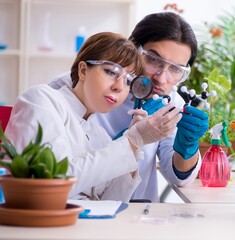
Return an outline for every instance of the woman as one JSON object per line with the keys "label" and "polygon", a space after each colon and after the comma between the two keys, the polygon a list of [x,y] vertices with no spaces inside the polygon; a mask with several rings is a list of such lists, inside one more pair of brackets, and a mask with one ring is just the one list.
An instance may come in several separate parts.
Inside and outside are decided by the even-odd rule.
{"label": "woman", "polygon": [[[111,111],[123,103],[129,93],[131,81],[138,75],[142,73],[142,59],[132,42],[118,34],[104,32],[93,35],[83,44],[71,69],[72,87],[64,86],[56,91],[47,85],[41,85],[30,88],[18,98],[14,107],[5,133],[19,151],[23,149],[29,141],[35,137],[39,121],[43,128],[43,143],[50,143],[57,159],[62,159],[67,156],[69,160],[69,175],[77,177],[79,181],[74,186],[70,194],[70,198],[77,199],[110,199],[128,201],[141,180],[138,173],[135,153],[144,145],[161,139],[173,131],[181,117],[178,109],[168,112],[172,106],[167,106],[157,113],[137,123],[126,132],[124,136],[113,142],[104,129],[92,122],[93,113],[97,112],[104,113]],[[158,131],[159,124],[164,125],[164,130]]]}

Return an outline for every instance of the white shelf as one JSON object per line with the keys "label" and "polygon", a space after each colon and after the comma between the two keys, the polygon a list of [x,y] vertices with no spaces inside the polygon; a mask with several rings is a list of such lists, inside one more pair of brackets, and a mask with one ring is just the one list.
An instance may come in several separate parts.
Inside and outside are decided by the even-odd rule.
{"label": "white shelf", "polygon": [[6,49],[4,50],[0,50],[0,56],[20,56],[21,55],[21,51],[17,50],[10,49]]}
{"label": "white shelf", "polygon": [[[0,102],[5,102],[8,104],[13,104],[17,96],[32,85],[49,82],[58,74],[64,71],[68,71],[76,57],[75,46],[75,38],[78,32],[78,27],[85,26],[86,30],[86,38],[98,32],[105,31],[119,32],[128,38],[133,27],[135,7],[135,0],[0,0],[0,42],[6,43],[8,47],[4,50],[0,50],[0,79],[1,83],[0,96]],[[48,26],[49,30],[49,37],[53,45],[53,51],[41,51],[39,48],[45,34],[45,20],[49,14]]]}
{"label": "white shelf", "polygon": [[78,4],[83,3],[90,4],[99,3],[97,4],[108,3],[116,3],[121,4],[125,3],[129,4],[131,3],[135,3],[135,0],[32,0],[33,3],[38,4],[70,4]]}
{"label": "white shelf", "polygon": [[58,59],[69,59],[67,60],[75,59],[76,57],[76,53],[67,54],[67,53],[52,51],[47,51],[49,52],[45,51],[44,52],[42,51],[37,51],[30,53],[28,56],[29,58],[40,59],[44,58],[55,59],[53,58]]}

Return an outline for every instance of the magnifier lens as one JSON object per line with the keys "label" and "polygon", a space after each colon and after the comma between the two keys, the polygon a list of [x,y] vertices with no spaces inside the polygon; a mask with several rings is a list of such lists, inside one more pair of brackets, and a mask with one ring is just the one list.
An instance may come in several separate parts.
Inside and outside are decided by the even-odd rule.
{"label": "magnifier lens", "polygon": [[152,86],[151,82],[147,77],[143,76],[139,76],[135,79],[134,79],[131,85],[131,91],[134,96],[139,99],[143,99],[149,96],[152,91]]}

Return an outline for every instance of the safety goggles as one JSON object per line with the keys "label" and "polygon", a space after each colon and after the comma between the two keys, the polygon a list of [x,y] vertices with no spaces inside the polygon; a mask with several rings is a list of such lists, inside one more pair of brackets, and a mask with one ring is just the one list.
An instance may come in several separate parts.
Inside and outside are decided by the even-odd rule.
{"label": "safety goggles", "polygon": [[140,45],[139,50],[142,54],[144,57],[145,65],[145,69],[148,74],[155,75],[159,75],[164,72],[166,73],[166,78],[168,82],[178,84],[186,80],[188,77],[190,73],[191,69],[189,65],[185,66],[179,65],[166,60],[148,51],[144,50],[142,46],[141,47]]}
{"label": "safety goggles", "polygon": [[102,65],[102,68],[107,77],[114,81],[116,81],[120,79],[121,78],[123,78],[123,82],[126,86],[130,86],[132,81],[137,77],[135,74],[129,73],[124,70],[119,64],[104,60],[87,60],[86,63],[93,65]]}

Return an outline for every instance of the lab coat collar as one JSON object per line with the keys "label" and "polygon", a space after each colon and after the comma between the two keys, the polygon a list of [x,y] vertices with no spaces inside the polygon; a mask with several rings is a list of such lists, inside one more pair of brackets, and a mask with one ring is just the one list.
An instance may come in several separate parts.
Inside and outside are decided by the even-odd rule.
{"label": "lab coat collar", "polygon": [[66,100],[68,100],[67,103],[71,109],[73,109],[75,114],[77,114],[79,118],[83,118],[87,111],[87,109],[82,103],[76,96],[68,86],[64,86],[60,88],[59,91],[61,91],[65,97]]}

